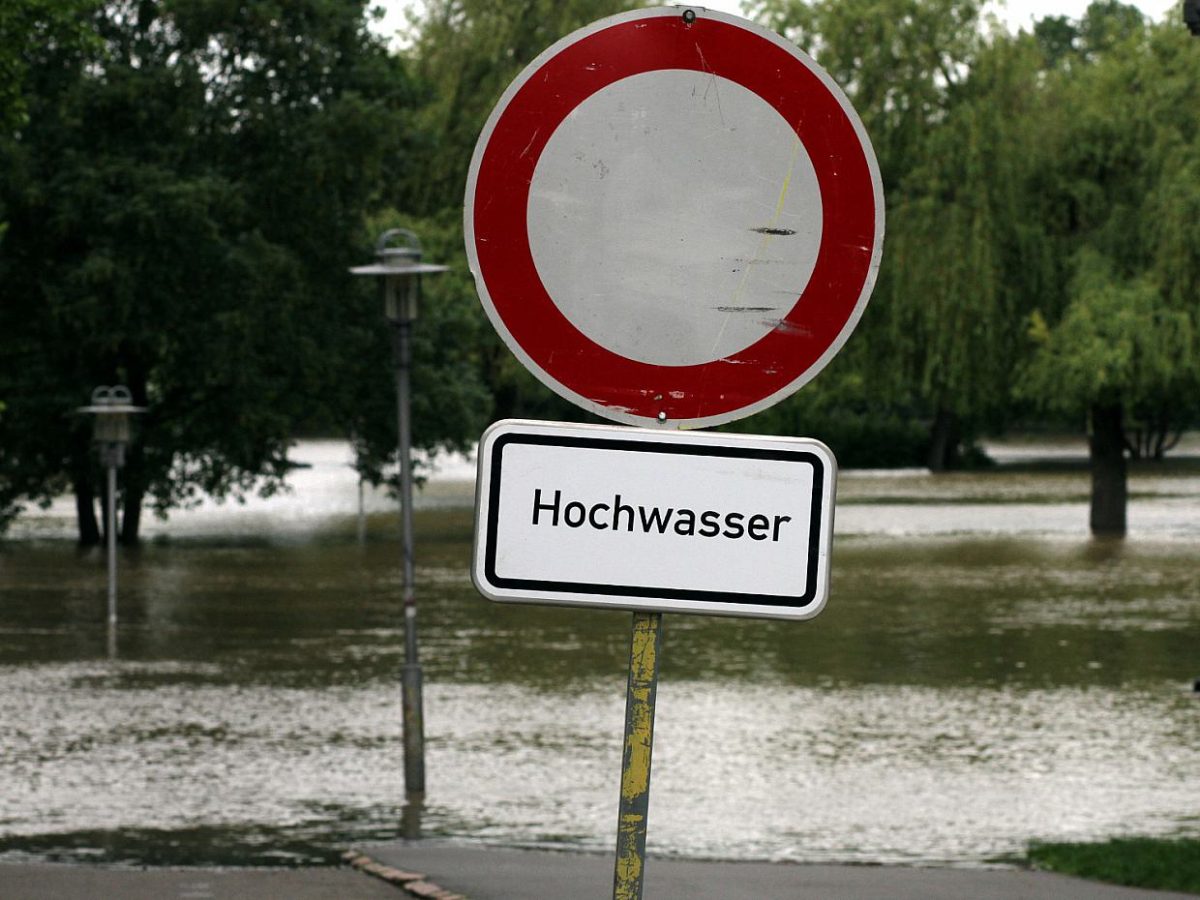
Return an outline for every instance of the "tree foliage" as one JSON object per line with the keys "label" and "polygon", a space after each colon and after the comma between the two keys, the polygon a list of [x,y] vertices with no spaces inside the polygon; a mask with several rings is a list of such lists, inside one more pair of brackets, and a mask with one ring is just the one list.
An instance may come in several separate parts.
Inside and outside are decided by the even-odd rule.
{"label": "tree foliage", "polygon": [[[1022,324],[1032,308],[1052,302],[1058,289],[1060,263],[1046,230],[1053,211],[1046,206],[1044,136],[1055,128],[1054,114],[1037,88],[1040,57],[1031,41],[998,35],[981,47],[952,107],[930,131],[919,162],[912,167],[896,195],[891,220],[894,238],[889,248],[892,272],[879,314],[892,352],[888,355],[927,412],[961,424],[966,434],[1002,429],[1012,415],[1012,372],[1024,349]],[[948,447],[937,463],[950,464]]]}
{"label": "tree foliage", "polygon": [[588,23],[638,5],[634,0],[529,0],[520,4],[498,0],[429,0],[413,23],[412,45],[406,52],[426,93],[417,118],[423,138],[397,206],[419,216],[429,215],[461,205],[469,162],[482,126],[506,87],[528,63],[557,40]]}
{"label": "tree foliage", "polygon": [[1197,348],[1194,316],[1187,310],[1163,305],[1160,290],[1148,274],[1125,280],[1116,276],[1109,261],[1089,247],[1080,252],[1067,310],[1052,328],[1038,311],[1030,316],[1030,337],[1037,347],[1024,369],[1019,389],[1048,410],[1070,414],[1097,405],[1121,405],[1130,411],[1175,396],[1183,387],[1195,387]]}
{"label": "tree foliage", "polygon": [[0,130],[7,133],[25,123],[27,115],[24,85],[29,67],[46,48],[77,48],[94,42],[94,36],[86,26],[88,17],[98,5],[99,0],[10,0],[0,4]]}
{"label": "tree foliage", "polygon": [[856,0],[852,2],[765,0],[753,6],[760,19],[806,48],[847,91],[872,140],[883,176],[888,220],[883,263],[870,307],[848,349],[854,365],[838,364],[845,377],[873,393],[875,406],[926,419],[932,426],[930,461],[937,469],[957,461],[958,432],[1001,422],[1008,403],[1009,377],[1018,346],[1019,307],[1049,265],[1037,235],[1036,194],[1029,190],[1036,156],[1029,156],[1028,131],[1037,127],[1036,54],[1027,44],[984,32],[980,4],[974,0]]}
{"label": "tree foliage", "polygon": [[930,128],[944,117],[981,46],[980,17],[982,3],[975,0],[758,0],[747,4],[752,16],[814,57],[847,92],[873,141],[887,195],[898,189],[905,174],[918,159]]}
{"label": "tree foliage", "polygon": [[1065,213],[1052,223],[1063,254],[1070,263],[1060,306],[1035,310],[1029,321],[1033,353],[1022,369],[1017,392],[1044,410],[1081,412],[1104,405],[1122,408],[1128,441],[1135,454],[1160,456],[1168,443],[1168,432],[1195,421],[1199,412],[1200,368],[1197,343],[1200,319],[1200,128],[1190,110],[1194,86],[1200,78],[1200,60],[1185,31],[1165,26],[1147,27],[1136,10],[1111,2],[1091,5],[1071,44],[1073,56],[1057,57],[1045,89],[1060,107],[1073,110],[1053,142],[1054,199]]}
{"label": "tree foliage", "polygon": [[1017,415],[1083,415],[1103,396],[1126,404],[1126,429],[1132,436],[1195,420],[1197,181],[1196,121],[1189,96],[1198,80],[1194,48],[1177,25],[1149,26],[1137,9],[1116,0],[1096,0],[1079,20],[1048,16],[1016,36],[982,23],[979,4],[965,0],[854,0],[848,3],[760,0],[750,8],[766,24],[792,37],[846,87],[872,138],[884,173],[889,225],[882,268],[871,305],[843,357],[791,406],[811,406],[814,395],[844,396],[855,383],[873,395],[881,416],[894,409],[932,423],[930,464],[936,468],[953,460],[939,449],[939,428],[958,429],[961,437],[1001,429]]}
{"label": "tree foliage", "polygon": [[[10,223],[0,242],[0,402],[0,523],[20,505],[74,487],[85,526],[96,476],[85,423],[63,415],[99,384],[126,382],[151,409],[127,470],[127,532],[133,537],[143,494],[157,508],[281,483],[293,435],[314,430],[352,435],[363,475],[378,482],[394,469],[396,434],[391,350],[374,285],[350,278],[347,267],[370,260],[374,236],[387,227],[409,226],[424,239],[427,260],[449,264],[451,273],[428,280],[414,339],[414,432],[419,446],[461,445],[475,439],[486,420],[513,414],[576,419],[580,414],[529,375],[495,336],[478,306],[462,246],[461,204],[469,160],[486,118],[513,77],[540,52],[577,27],[636,5],[632,0],[430,0],[412,20],[409,45],[394,56],[369,32],[363,0],[162,0],[25,2],[0,6],[0,219]],[[1169,433],[1200,419],[1200,120],[1193,114],[1200,53],[1178,22],[1153,25],[1120,0],[1095,0],[1080,19],[1052,16],[1013,36],[985,18],[980,0],[752,0],[749,12],[811,53],[848,92],[871,137],[881,165],[888,212],[887,240],[874,296],[854,338],[814,384],[743,426],[752,430],[812,433],[812,422],[836,432],[846,458],[911,462],[921,451],[936,469],[953,463],[973,436],[1031,416],[1102,420],[1141,453],[1161,454]]]}
{"label": "tree foliage", "polygon": [[[268,490],[279,485],[291,436],[306,423],[347,424],[354,390],[346,376],[373,357],[386,372],[386,349],[365,334],[381,331],[377,307],[364,308],[346,268],[365,257],[364,213],[407,160],[413,90],[402,66],[368,30],[363,5],[336,0],[243,4],[228,0],[177,0],[160,4],[128,0],[104,5],[89,22],[96,44],[46,46],[28,65],[24,90],[29,122],[0,146],[0,194],[11,223],[0,252],[6,301],[0,309],[0,392],[10,403],[0,427],[0,509],[11,512],[23,499],[44,500],[69,482],[79,498],[85,540],[94,477],[85,424],[64,416],[98,384],[125,383],[150,411],[126,469],[125,538],[134,540],[143,494],[160,510],[187,501],[200,491],[217,496],[243,491],[262,477]],[[431,444],[446,438],[441,421],[427,419],[418,440]]]}

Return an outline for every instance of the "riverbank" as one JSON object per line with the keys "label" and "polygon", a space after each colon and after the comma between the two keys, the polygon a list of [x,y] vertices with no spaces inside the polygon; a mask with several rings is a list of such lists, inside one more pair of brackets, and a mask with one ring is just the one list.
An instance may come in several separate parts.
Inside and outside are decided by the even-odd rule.
{"label": "riverbank", "polygon": [[[932,474],[927,469],[839,470],[835,530],[838,537],[927,536],[987,533],[1068,539],[1087,535],[1089,484],[1086,442],[1080,437],[1016,437],[983,443],[982,448],[995,465],[981,470]],[[305,440],[289,450],[296,467],[289,472],[285,489],[263,498],[252,491],[239,502],[200,498],[189,508],[172,510],[168,519],[146,516],[141,524],[144,544],[196,541],[281,543],[348,538],[394,540],[397,526],[396,501],[387,491],[358,483],[349,442],[334,440]],[[1195,500],[1200,493],[1200,432],[1190,432],[1163,462],[1131,462],[1129,524],[1131,537],[1198,537]],[[476,464],[472,454],[443,454],[418,471],[426,477],[413,499],[416,512],[473,508]],[[75,498],[64,493],[45,508],[28,508],[3,536],[5,542],[76,541]]]}

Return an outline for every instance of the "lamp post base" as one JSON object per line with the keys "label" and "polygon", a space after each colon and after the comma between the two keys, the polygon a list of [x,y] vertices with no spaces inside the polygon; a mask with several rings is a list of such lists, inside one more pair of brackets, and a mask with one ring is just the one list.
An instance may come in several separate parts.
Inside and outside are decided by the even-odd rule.
{"label": "lamp post base", "polygon": [[422,669],[419,663],[406,663],[402,669],[402,700],[405,788],[410,800],[416,795],[424,796],[425,791],[424,742],[423,738]]}

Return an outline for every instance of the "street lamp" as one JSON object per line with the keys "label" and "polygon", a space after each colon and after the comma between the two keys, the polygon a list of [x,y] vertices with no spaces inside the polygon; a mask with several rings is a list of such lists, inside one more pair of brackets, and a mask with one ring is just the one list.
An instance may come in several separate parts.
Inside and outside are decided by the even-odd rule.
{"label": "street lamp", "polygon": [[77,412],[93,415],[93,442],[97,445],[102,465],[107,469],[106,526],[108,580],[108,623],[111,641],[117,625],[116,536],[116,470],[124,466],[126,445],[131,441],[130,415],[144,413],[146,408],[133,405],[129,389],[121,384],[113,387],[103,386],[94,389],[91,396],[91,405],[77,408]]}
{"label": "street lamp", "polygon": [[417,315],[422,275],[445,272],[448,267],[423,263],[420,243],[415,234],[405,229],[390,229],[379,236],[376,246],[377,263],[350,269],[353,275],[379,277],[383,294],[385,316],[392,329],[398,418],[402,547],[405,660],[402,672],[402,704],[405,784],[407,794],[425,794],[422,691],[422,673],[417,653],[416,608],[414,585],[410,389],[411,351],[411,326]]}

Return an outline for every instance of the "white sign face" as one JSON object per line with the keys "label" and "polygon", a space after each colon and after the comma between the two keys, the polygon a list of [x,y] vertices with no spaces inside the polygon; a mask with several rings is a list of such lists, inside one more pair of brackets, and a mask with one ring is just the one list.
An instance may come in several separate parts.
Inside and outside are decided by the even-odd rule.
{"label": "white sign face", "polygon": [[[527,215],[531,252],[542,281],[567,320],[598,345],[627,358],[654,366],[694,366],[737,355],[769,335],[808,285],[818,257],[823,227],[822,197],[813,163],[792,128],[764,99],[738,83],[712,75],[702,80],[694,72],[666,69],[634,75],[588,97],[553,133],[534,172]],[[754,154],[747,154],[748,135],[753,135]]]}
{"label": "white sign face", "polygon": [[479,591],[492,600],[795,619],[812,618],[824,605],[828,591],[836,463],[827,446],[805,439],[662,431],[505,420],[492,426],[480,440],[475,552],[471,574]]}

